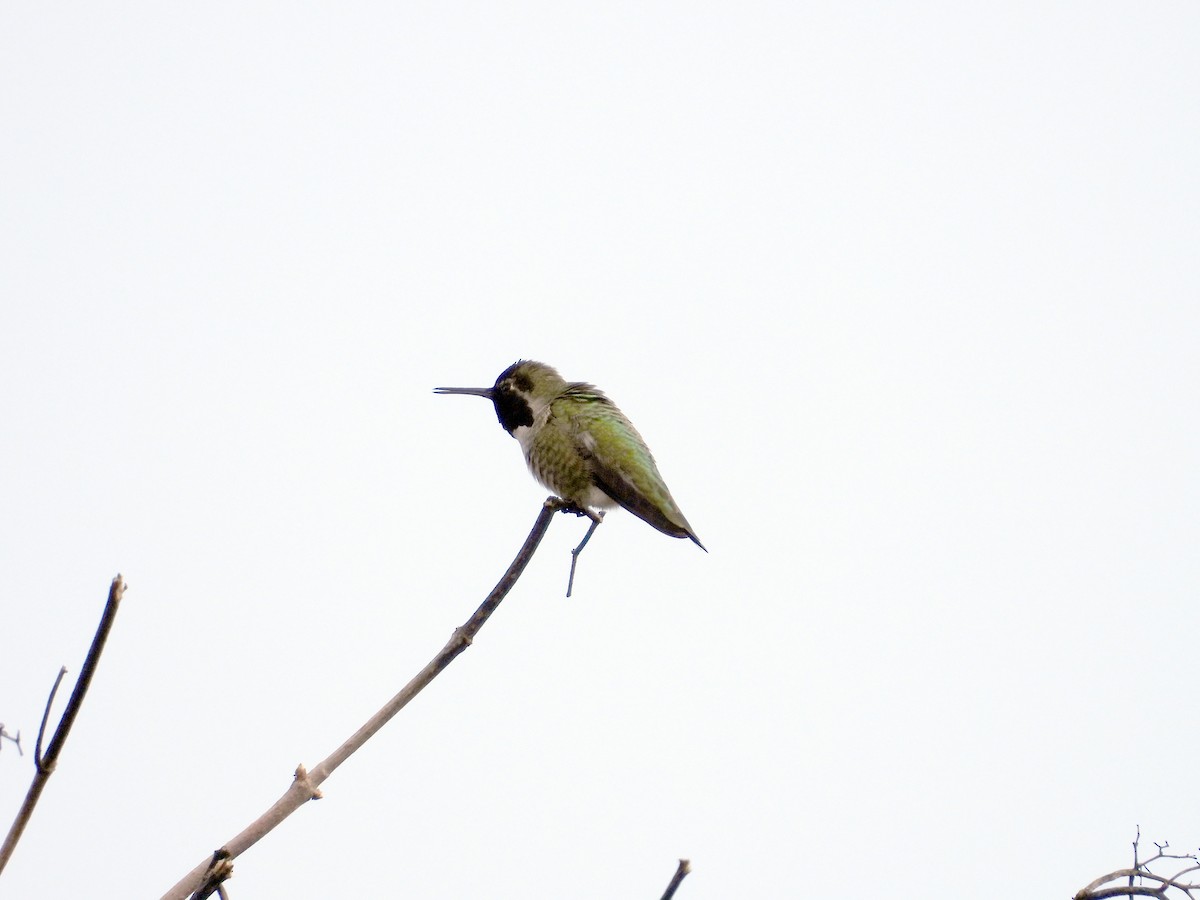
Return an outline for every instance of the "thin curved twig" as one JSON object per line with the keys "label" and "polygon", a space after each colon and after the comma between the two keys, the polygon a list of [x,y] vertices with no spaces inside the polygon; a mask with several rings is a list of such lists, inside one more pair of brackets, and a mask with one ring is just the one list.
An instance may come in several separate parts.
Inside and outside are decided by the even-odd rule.
{"label": "thin curved twig", "polygon": [[48,768],[44,760],[42,749],[44,736],[50,712],[59,687],[68,670],[65,666],[61,666],[46,702],[35,745],[35,764],[38,771],[47,774],[52,771],[52,765]]}
{"label": "thin curved twig", "polygon": [[91,682],[126,587],[123,577],[119,573],[112,581],[105,609],[71,696],[43,757],[41,750],[41,742],[50,707],[65,670],[61,669],[47,705],[38,739],[35,775],[22,805],[0,849],[0,873],[4,869],[30,818],[44,788],[57,763],[63,747],[81,707]]}
{"label": "thin curved twig", "polygon": [[[322,797],[319,787],[342,763],[376,733],[470,645],[476,635],[512,588],[528,564],[546,532],[555,512],[568,509],[566,504],[554,496],[545,501],[530,533],[510,566],[492,591],[465,623],[456,629],[442,650],[382,708],[332,753],[311,770],[299,765],[288,789],[268,810],[217,851],[225,867],[225,877],[231,874],[233,861],[308,801]],[[220,881],[213,878],[212,864],[217,855],[211,854],[162,896],[164,900],[203,900],[217,890]]]}

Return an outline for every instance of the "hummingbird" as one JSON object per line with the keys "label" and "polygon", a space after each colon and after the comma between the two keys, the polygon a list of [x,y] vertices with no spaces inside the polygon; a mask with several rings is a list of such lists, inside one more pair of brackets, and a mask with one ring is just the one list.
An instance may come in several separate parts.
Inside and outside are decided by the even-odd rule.
{"label": "hummingbird", "polygon": [[688,538],[706,550],[671,495],[644,440],[620,409],[599,389],[585,382],[567,382],[553,367],[537,361],[519,360],[501,373],[491,388],[437,387],[434,393],[475,395],[492,400],[500,425],[519,442],[527,464],[536,480],[578,509],[623,507],[658,530],[673,537]]}

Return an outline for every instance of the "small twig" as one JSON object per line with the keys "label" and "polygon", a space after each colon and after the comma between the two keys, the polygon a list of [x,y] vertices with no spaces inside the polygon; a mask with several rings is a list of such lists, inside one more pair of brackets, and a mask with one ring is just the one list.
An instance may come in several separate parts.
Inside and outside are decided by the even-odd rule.
{"label": "small twig", "polygon": [[54,695],[65,668],[61,671],[52,691],[39,735],[36,757],[37,767],[34,777],[23,803],[0,849],[0,873],[4,869],[29,820],[49,777],[53,773],[64,745],[85,698],[126,587],[119,573],[111,584],[106,606],[71,697],[43,757],[41,750],[42,733]]}
{"label": "small twig", "polygon": [[578,515],[585,515],[592,519],[591,524],[580,544],[571,551],[572,560],[566,597],[571,598],[578,557],[605,516],[603,511],[594,513],[580,507],[566,507],[563,512],[573,512]]}
{"label": "small twig", "polygon": [[35,764],[39,772],[47,774],[52,771],[52,765],[48,769],[44,762],[42,750],[44,735],[50,711],[58,689],[67,671],[66,666],[61,666],[51,690],[44,710],[35,745]]}
{"label": "small twig", "polygon": [[665,892],[662,896],[661,900],[671,900],[674,896],[678,888],[686,875],[690,873],[691,869],[690,861],[686,859],[680,859],[675,873]]}
{"label": "small twig", "polygon": [[[555,512],[568,509],[568,505],[556,497],[550,497],[546,501],[522,547],[508,569],[492,591],[464,624],[456,629],[443,649],[383,707],[338,748],[310,771],[300,765],[288,790],[264,813],[218,851],[229,864],[307,802],[321,797],[319,786],[345,761],[404,707],[473,642],[474,638],[514,585],[528,564],[546,532]],[[207,886],[210,881],[211,857],[205,859],[162,896],[164,900],[181,900]]]}
{"label": "small twig", "polygon": [[19,755],[23,757],[23,749],[21,745],[21,733],[19,729],[14,737],[5,730],[3,723],[0,723],[0,750],[2,750],[3,740],[7,739],[15,744]]}
{"label": "small twig", "polygon": [[[1133,868],[1135,872],[1141,869],[1141,863],[1139,862],[1140,824],[1136,824],[1136,829],[1135,838],[1132,843],[1133,857]],[[1135,882],[1135,877],[1132,873],[1128,879],[1128,884],[1131,888]]]}

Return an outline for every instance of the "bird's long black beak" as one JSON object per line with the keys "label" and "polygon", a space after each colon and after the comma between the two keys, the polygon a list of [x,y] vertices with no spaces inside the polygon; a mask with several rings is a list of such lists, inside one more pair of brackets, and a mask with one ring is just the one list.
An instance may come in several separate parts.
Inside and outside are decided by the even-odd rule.
{"label": "bird's long black beak", "polygon": [[456,394],[480,396],[489,399],[493,399],[493,388],[473,388],[451,387],[438,387],[433,390],[437,394]]}

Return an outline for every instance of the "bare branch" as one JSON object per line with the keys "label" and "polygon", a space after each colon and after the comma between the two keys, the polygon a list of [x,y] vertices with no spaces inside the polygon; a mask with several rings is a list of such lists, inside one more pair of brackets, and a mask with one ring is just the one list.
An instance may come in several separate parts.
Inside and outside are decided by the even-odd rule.
{"label": "bare branch", "polygon": [[68,704],[43,757],[41,751],[42,734],[53,698],[65,669],[61,670],[47,705],[39,735],[36,757],[37,769],[25,799],[0,849],[0,873],[4,869],[29,820],[49,777],[53,773],[64,745],[85,698],[126,587],[124,580],[119,573],[112,582],[104,612]]}
{"label": "bare branch", "polygon": [[1129,885],[1109,888],[1085,894],[1077,894],[1075,900],[1107,900],[1111,898],[1125,896],[1140,896],[1163,897],[1167,886],[1162,886],[1154,888],[1138,885]]}
{"label": "bare branch", "polygon": [[690,873],[691,869],[690,861],[686,859],[680,859],[675,873],[665,892],[662,896],[661,900],[672,900],[672,899],[685,876]]}
{"label": "bare branch", "polygon": [[[492,591],[465,623],[456,629],[443,649],[381,709],[330,755],[310,771],[299,765],[287,791],[261,816],[217,851],[227,866],[223,877],[230,877],[233,861],[308,801],[321,798],[319,786],[351,755],[376,733],[472,643],[475,636],[514,585],[528,564],[546,532],[554,513],[561,510],[570,511],[563,501],[551,496],[545,501],[530,533],[510,566]],[[164,900],[182,900],[194,894],[196,900],[209,896],[220,882],[211,876],[215,855],[205,859],[162,896]]]}
{"label": "bare branch", "polygon": [[[1196,898],[1200,889],[1200,883],[1182,881],[1183,876],[1200,870],[1200,857],[1195,853],[1181,854],[1164,852],[1170,847],[1169,842],[1155,843],[1157,852],[1146,860],[1139,860],[1140,826],[1133,844],[1134,867],[1109,873],[1094,880],[1075,895],[1074,900],[1106,900],[1117,897],[1144,896],[1165,898],[1175,896],[1168,893],[1172,888],[1189,898]],[[1163,859],[1190,860],[1193,864],[1182,869],[1174,875],[1169,877],[1156,874],[1149,869],[1150,864]],[[1121,879],[1127,879],[1127,883],[1119,886],[1104,886]],[[1142,881],[1151,881],[1153,885],[1145,885]]]}

